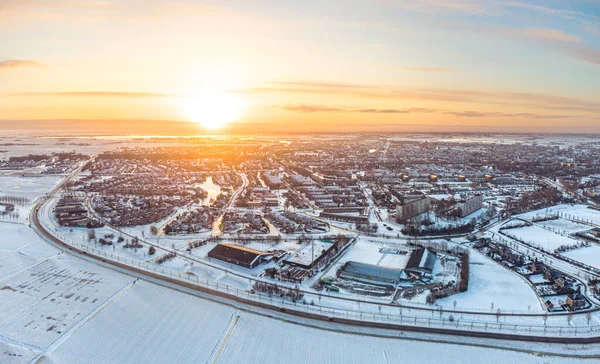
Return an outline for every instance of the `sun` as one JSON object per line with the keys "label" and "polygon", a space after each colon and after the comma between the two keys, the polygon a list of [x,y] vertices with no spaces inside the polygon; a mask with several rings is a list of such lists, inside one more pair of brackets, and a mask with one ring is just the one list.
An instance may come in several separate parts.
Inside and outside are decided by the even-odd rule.
{"label": "sun", "polygon": [[215,130],[223,128],[228,124],[238,119],[242,116],[244,106],[242,100],[232,95],[215,88],[203,88],[192,93],[190,97],[181,100],[181,108],[185,117],[191,122],[195,122],[208,129]]}

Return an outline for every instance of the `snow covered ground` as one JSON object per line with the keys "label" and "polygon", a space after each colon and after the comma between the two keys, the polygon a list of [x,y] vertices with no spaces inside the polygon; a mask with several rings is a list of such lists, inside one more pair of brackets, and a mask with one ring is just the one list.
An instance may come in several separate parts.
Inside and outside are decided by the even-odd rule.
{"label": "snow covered ground", "polygon": [[47,347],[64,333],[68,332],[76,323],[102,305],[117,292],[128,284],[132,279],[105,269],[89,267],[89,263],[65,255],[61,255],[42,262],[8,278],[1,280],[0,301],[2,305],[0,312],[0,334],[9,335],[14,339],[32,346],[43,348]]}
{"label": "snow covered ground", "polygon": [[542,357],[527,353],[521,353],[478,347],[419,341],[390,339],[355,335],[336,332],[319,330],[251,315],[242,315],[239,320],[218,359],[219,363],[354,363],[478,363],[482,362],[505,363],[558,363],[579,362],[572,359]]}
{"label": "snow covered ground", "polygon": [[47,244],[40,244],[39,238],[26,224],[18,223],[0,222],[0,254],[4,251],[19,252],[17,253],[35,257],[48,257],[56,254],[59,252]]}
{"label": "snow covered ground", "polygon": [[[32,362],[43,356],[43,362],[58,364],[78,362],[110,363],[141,362],[224,362],[271,363],[322,362],[326,363],[393,362],[400,358],[405,362],[437,362],[442,356],[445,363],[461,363],[474,361],[485,356],[499,362],[517,360],[523,363],[570,363],[570,359],[543,357],[503,350],[398,339],[389,339],[333,332],[291,324],[225,306],[142,281],[133,284],[133,278],[63,254],[40,239],[24,224],[0,223],[0,263],[0,286],[7,288],[0,290],[0,364]],[[221,272],[212,271],[218,281],[240,286],[244,280]],[[196,272],[207,267],[186,267]],[[380,244],[371,243],[378,253]]]}
{"label": "snow covered ground", "polygon": [[582,224],[570,221],[565,219],[559,218],[560,219],[544,221],[535,224],[545,227],[544,228],[549,229],[561,234],[571,234],[591,229],[589,225]]}
{"label": "snow covered ground", "polygon": [[535,225],[526,227],[506,230],[504,232],[509,235],[525,241],[527,243],[534,245],[551,252],[563,245],[574,245],[578,243],[578,241],[567,236],[564,236],[539,226]]}
{"label": "snow covered ground", "polygon": [[526,219],[530,219],[539,216],[558,213],[562,214],[562,217],[567,217],[570,219],[576,217],[579,219],[595,224],[600,225],[600,211],[588,208],[587,205],[580,205],[558,204],[560,205],[553,206],[549,208],[532,211],[518,216]]}
{"label": "snow covered ground", "polygon": [[[453,307],[453,301],[457,302],[457,309],[473,309],[494,312],[498,309],[503,311],[538,312],[543,312],[539,299],[533,290],[522,278],[476,251],[472,250],[470,255],[469,280],[468,291],[438,300],[437,304],[449,309]],[[494,305],[492,310],[492,302]]]}
{"label": "snow covered ground", "polygon": [[218,345],[234,316],[235,309],[207,301],[182,293],[173,291],[140,281],[125,292],[115,301],[88,321],[83,327],[74,333],[61,345],[49,354],[48,358],[51,363],[73,363],[77,362],[96,363],[208,363],[212,353]]}
{"label": "snow covered ground", "polygon": [[28,177],[23,177],[19,175],[0,175],[0,195],[8,195],[13,196],[26,197],[32,200],[47,193],[49,191],[64,177],[62,176],[43,175]]}
{"label": "snow covered ground", "polygon": [[7,364],[19,364],[32,362],[39,354],[38,352],[32,349],[25,347],[12,344],[3,340],[11,340],[0,337],[0,363]]}
{"label": "snow covered ground", "polygon": [[[20,215],[16,221],[21,222],[25,222],[29,211],[39,197],[43,196],[49,191],[56,186],[63,177],[64,176],[45,176],[23,177],[16,175],[0,175],[0,196],[8,196],[25,197],[30,201],[24,205],[15,205],[15,211]],[[7,220],[6,217],[1,220]]]}
{"label": "snow covered ground", "polygon": [[560,254],[562,255],[580,262],[593,267],[600,269],[600,245],[592,244],[591,246],[580,248],[566,252]]}

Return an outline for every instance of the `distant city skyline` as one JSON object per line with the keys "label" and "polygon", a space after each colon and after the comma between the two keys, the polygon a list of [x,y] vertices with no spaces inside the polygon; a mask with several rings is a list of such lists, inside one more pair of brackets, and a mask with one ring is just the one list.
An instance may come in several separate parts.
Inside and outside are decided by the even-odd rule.
{"label": "distant city skyline", "polygon": [[[555,1],[436,0],[410,1],[392,0],[274,1],[91,1],[61,0],[19,1],[7,0],[0,5],[0,130],[92,130],[115,132],[126,129],[139,134],[166,133],[174,127],[199,133],[371,132],[600,132],[600,0]],[[162,120],[188,122],[192,124],[169,123]]]}

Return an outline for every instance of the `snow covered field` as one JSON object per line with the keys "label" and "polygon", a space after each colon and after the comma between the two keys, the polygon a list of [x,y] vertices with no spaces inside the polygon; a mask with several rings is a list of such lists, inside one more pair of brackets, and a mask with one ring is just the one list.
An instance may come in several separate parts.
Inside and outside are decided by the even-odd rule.
{"label": "snow covered field", "polygon": [[49,191],[64,177],[62,176],[45,175],[30,177],[22,177],[18,175],[0,175],[0,195],[8,195],[13,196],[26,197],[32,200],[47,193]]}
{"label": "snow covered field", "polygon": [[[8,288],[0,290],[0,364],[31,362],[44,355],[44,362],[58,364],[78,362],[98,363],[153,362],[218,362],[276,363],[317,362],[332,363],[393,362],[400,358],[405,362],[435,362],[443,355],[445,363],[472,362],[483,356],[502,362],[516,360],[522,363],[570,363],[569,359],[548,358],[502,350],[345,334],[300,326],[245,312],[142,281],[132,284],[133,278],[63,254],[39,239],[25,224],[0,223],[0,236],[9,236],[2,242],[0,261],[18,265],[19,269],[0,268],[0,286]],[[238,285],[246,283],[229,281],[239,279],[221,272],[218,281]],[[378,253],[380,244],[371,242],[370,246]],[[194,266],[190,269],[197,272],[207,267]],[[490,277],[498,273],[488,269]],[[360,248],[355,254],[361,255]]]}
{"label": "snow covered field", "polygon": [[600,245],[593,244],[590,246],[577,249],[562,253],[561,255],[575,260],[590,266],[600,269]]}
{"label": "snow covered field", "polygon": [[212,353],[218,345],[234,316],[235,309],[143,282],[138,282],[125,292],[114,302],[91,319],[85,325],[70,336],[67,341],[50,353],[49,360],[53,363],[73,363],[77,362],[96,363],[199,363],[208,362]]}
{"label": "snow covered field", "polygon": [[[468,291],[438,300],[437,304],[449,308],[453,308],[453,300],[457,301],[457,309],[474,309],[494,312],[498,309],[505,311],[511,311],[532,312],[544,312],[536,294],[526,282],[516,274],[503,267],[473,249],[470,254],[469,281]],[[492,302],[495,307],[492,309]]]}
{"label": "snow covered field", "polygon": [[77,322],[102,305],[113,295],[129,283],[132,279],[102,268],[90,267],[88,263],[72,257],[60,255],[1,281],[0,300],[3,304],[0,313],[0,334],[9,335],[14,339],[39,348],[45,348],[74,326]]}
{"label": "snow covered field", "polygon": [[546,209],[542,209],[526,213],[518,216],[527,219],[531,219],[537,216],[547,215],[551,213],[561,213],[563,217],[569,217],[569,219],[576,217],[581,220],[588,221],[595,224],[600,225],[600,211],[588,208],[587,205],[578,205],[560,204]]}
{"label": "snow covered field", "polygon": [[563,245],[574,245],[578,243],[578,241],[569,237],[560,235],[542,227],[535,225],[534,226],[505,230],[505,233],[520,239],[528,243],[539,247],[547,251],[553,251]]}
{"label": "snow covered field", "polygon": [[22,254],[37,257],[48,257],[58,253],[58,251],[49,245],[44,243],[40,243],[39,238],[26,224],[18,223],[0,222],[0,254],[4,251],[18,252]]}
{"label": "snow covered field", "polygon": [[584,231],[590,229],[589,225],[582,224],[574,222],[564,219],[557,219],[555,220],[550,220],[537,223],[539,225],[554,231],[558,233],[565,234],[572,234],[578,232]]}
{"label": "snow covered field", "polygon": [[21,346],[11,344],[5,341],[0,336],[0,363],[5,364],[14,364],[29,363],[37,357],[39,353],[32,349]]}
{"label": "snow covered field", "polygon": [[390,339],[356,335],[320,330],[264,318],[253,315],[244,314],[240,318],[218,359],[218,363],[354,363],[358,364],[367,363],[478,363],[484,362],[497,363],[507,363],[511,362],[524,364],[561,363],[576,362],[575,360],[537,356],[532,354],[512,352],[494,349],[419,341]]}
{"label": "snow covered field", "polygon": [[46,176],[24,177],[16,175],[0,175],[0,196],[9,196],[24,197],[30,200],[30,202],[24,205],[16,205],[15,210],[19,215],[18,222],[25,222],[28,215],[28,212],[38,198],[45,195],[49,191],[56,186],[63,177],[64,176]]}

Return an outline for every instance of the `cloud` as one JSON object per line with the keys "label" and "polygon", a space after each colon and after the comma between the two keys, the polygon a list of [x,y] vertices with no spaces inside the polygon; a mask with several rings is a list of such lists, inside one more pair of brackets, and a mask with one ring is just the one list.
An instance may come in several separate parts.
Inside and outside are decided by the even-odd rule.
{"label": "cloud", "polygon": [[[594,37],[600,37],[600,17],[592,12],[586,13],[574,10],[533,4],[527,1],[465,0],[460,1],[442,0],[428,0],[409,2],[404,2],[400,0],[380,0],[392,6],[400,8],[419,11],[425,14],[433,14],[445,11],[459,12],[478,17],[480,21],[471,21],[464,19],[457,21],[435,19],[434,26],[474,34],[501,37],[509,37],[518,41],[525,39],[540,42],[548,48],[573,59],[595,65],[600,65],[597,54],[600,50],[590,45],[586,45],[581,37],[553,28],[560,20],[575,24],[583,32]],[[490,20],[512,17],[524,18],[530,13],[548,18],[550,28],[521,26],[503,26]],[[565,47],[569,44],[580,44],[580,47]],[[522,25],[528,24],[528,20],[521,20]]]}
{"label": "cloud", "polygon": [[417,67],[403,67],[401,68],[407,71],[420,72],[442,73],[450,72],[454,71],[450,68],[437,68]]}
{"label": "cloud", "polygon": [[514,113],[492,112],[465,111],[464,111],[444,111],[443,114],[456,116],[460,117],[479,118],[491,117],[512,118],[542,119],[562,119],[571,118],[574,116],[564,115],[541,114],[527,113]]}
{"label": "cloud", "polygon": [[582,41],[579,37],[572,35],[566,33],[558,30],[545,28],[526,28],[517,31],[527,37],[540,40],[556,42],[577,43],[582,43]]}
{"label": "cloud", "polygon": [[327,106],[311,105],[305,105],[288,105],[281,107],[285,110],[289,111],[293,111],[301,113],[307,113],[328,112],[347,112],[350,110],[343,108],[331,107]]}
{"label": "cloud", "polygon": [[376,114],[421,114],[425,113],[429,114],[434,113],[442,115],[449,115],[458,117],[473,118],[486,118],[490,117],[505,118],[545,119],[565,119],[574,117],[570,115],[547,114],[525,113],[484,112],[476,111],[458,111],[438,109],[426,108],[387,109],[371,108],[341,107],[335,107],[323,105],[311,105],[301,104],[299,105],[287,105],[280,107],[284,110],[302,113],[353,113]]}
{"label": "cloud", "polygon": [[416,1],[394,0],[379,0],[380,2],[400,9],[422,11],[430,13],[437,13],[447,11],[459,12],[473,14],[483,14],[487,13],[488,9],[486,2],[482,0],[422,0]]}
{"label": "cloud", "polygon": [[161,93],[133,92],[109,91],[74,91],[70,92],[22,92],[9,94],[12,96],[23,96],[46,97],[58,96],[73,97],[110,97],[133,98],[144,98],[167,97],[181,97],[182,95],[175,94]]}
{"label": "cloud", "polygon": [[40,68],[45,66],[42,63],[30,60],[24,60],[15,59],[11,60],[6,60],[0,61],[0,69],[23,68]]}
{"label": "cloud", "polygon": [[303,113],[331,112],[340,113],[363,113],[386,114],[399,114],[422,113],[431,113],[439,111],[435,109],[421,108],[395,109],[385,109],[365,108],[343,107],[338,107],[318,105],[309,105],[302,104],[298,105],[287,105],[280,108],[289,111],[293,111]]}
{"label": "cloud", "polygon": [[590,19],[596,19],[599,17],[590,13],[586,13],[578,11],[568,9],[549,7],[530,3],[530,2],[509,1],[501,4],[507,8],[516,8],[528,10],[535,12],[539,14],[553,17],[560,18],[577,21],[583,23],[587,22]]}
{"label": "cloud", "polygon": [[567,53],[583,61],[596,65],[600,65],[600,50],[587,47],[568,47],[563,50]]}
{"label": "cloud", "polygon": [[570,57],[589,64],[597,66],[600,66],[600,49],[590,47],[583,44],[555,44],[554,48],[559,52]]}
{"label": "cloud", "polygon": [[[524,107],[543,110],[553,110],[587,112],[600,112],[600,100],[591,100],[569,97],[535,93],[498,91],[430,88],[404,88],[369,85],[317,82],[279,82],[269,83],[264,87],[260,87],[235,91],[239,93],[256,95],[267,94],[285,94],[296,95],[300,94],[319,95],[343,96],[366,99],[387,100],[392,100],[396,102],[404,102],[411,100],[461,103],[479,105],[495,105]],[[581,52],[580,57],[588,57],[590,61],[600,60],[600,54],[593,53],[586,53],[575,43],[570,50],[574,52]]]}

